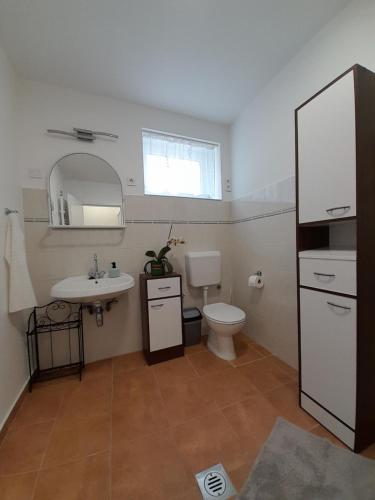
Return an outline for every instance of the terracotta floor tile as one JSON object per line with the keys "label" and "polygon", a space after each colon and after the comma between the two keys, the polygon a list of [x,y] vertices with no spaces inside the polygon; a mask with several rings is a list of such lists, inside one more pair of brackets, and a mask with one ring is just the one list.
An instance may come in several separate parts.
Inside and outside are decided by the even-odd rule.
{"label": "terracotta floor tile", "polygon": [[339,447],[348,449],[347,447],[332,434],[330,432],[320,425],[317,425],[316,427],[309,431],[313,434],[319,437],[324,438],[328,440],[333,444]]}
{"label": "terracotta floor tile", "polygon": [[244,447],[221,412],[215,412],[206,416],[197,418],[173,428],[172,429],[175,441],[180,452],[190,470],[194,474],[215,464],[220,463],[229,471],[236,469],[249,461],[249,454]]}
{"label": "terracotta floor tile", "polygon": [[[279,415],[296,424],[338,444],[338,440],[298,407],[297,372],[241,333],[235,339],[238,357],[233,364],[220,359],[207,350],[203,338],[201,344],[186,350],[187,356],[149,367],[140,352],[89,364],[81,383],[76,379],[64,379],[36,385],[32,393],[26,395],[0,447],[0,498],[7,500],[31,500],[30,492],[36,483],[35,500],[110,500],[110,448],[113,460],[112,479],[112,500],[192,500],[201,498],[194,476],[197,472],[221,461],[226,468],[239,491]],[[375,458],[375,448],[371,447],[362,454]],[[36,470],[43,468],[36,476]]]}
{"label": "terracotta floor tile", "polygon": [[65,417],[69,418],[73,417],[82,416],[86,417],[98,415],[109,414],[111,410],[112,388],[112,383],[107,379],[101,380],[93,380],[83,381],[74,388],[64,399],[58,416],[61,418]]}
{"label": "terracotta floor tile", "polygon": [[297,384],[291,382],[291,384],[278,388],[265,394],[266,399],[273,405],[280,416],[300,427],[304,429],[309,430],[316,426],[318,422],[307,414],[306,412],[299,407],[298,396],[298,389]]}
{"label": "terracotta floor tile", "polygon": [[20,426],[41,423],[55,418],[60,408],[65,392],[61,390],[57,390],[52,386],[46,386],[42,388],[35,388],[31,393],[27,392],[24,396],[23,400],[15,415],[10,426],[11,429],[19,428]]}
{"label": "terracotta floor tile", "polygon": [[168,432],[164,432],[140,438],[131,442],[130,445],[114,448],[112,454],[112,500],[147,500],[167,500],[176,498],[179,494],[194,487],[194,477],[188,472],[180,455]]}
{"label": "terracotta floor tile", "polygon": [[271,403],[261,394],[255,394],[246,400],[226,408],[222,410],[224,415],[227,419],[235,433],[239,436],[240,440],[246,445],[247,449],[253,451],[252,456],[256,455],[262,445],[269,435],[273,427],[278,416],[278,413]]}
{"label": "terracotta floor tile", "polygon": [[37,474],[35,471],[30,473],[13,475],[9,476],[4,476],[0,477],[0,496],[2,500],[31,500],[34,486]]}
{"label": "terracotta floor tile", "polygon": [[181,491],[169,499],[167,500],[202,500],[202,495],[199,488],[197,484],[195,484],[195,485],[183,491]]}
{"label": "terracotta floor tile", "polygon": [[234,366],[240,366],[254,361],[263,357],[264,356],[257,351],[253,346],[246,341],[241,338],[235,339],[235,343],[236,359],[230,363]]}
{"label": "terracotta floor tile", "polygon": [[193,365],[199,375],[203,375],[209,373],[218,372],[222,370],[228,369],[228,367],[231,367],[230,363],[217,357],[209,351],[199,353],[189,356],[189,359]]}
{"label": "terracotta floor tile", "polygon": [[80,459],[92,454],[109,450],[111,442],[111,419],[110,415],[100,415],[89,417],[77,417],[58,419],[55,424],[43,463],[44,468]]}
{"label": "terracotta floor tile", "polygon": [[209,414],[218,409],[216,402],[212,401],[212,398],[207,398],[202,392],[200,388],[200,378],[195,379],[187,379],[181,380],[179,384],[172,383],[168,386],[164,385],[161,390],[167,413],[168,419],[171,425],[176,425],[184,422],[196,417]]}
{"label": "terracotta floor tile", "polygon": [[204,337],[202,337],[201,342],[198,344],[197,344],[190,346],[186,346],[184,350],[186,356],[187,356],[201,352],[207,351],[206,342],[206,336]]}
{"label": "terracotta floor tile", "polygon": [[269,351],[264,347],[254,341],[250,339],[250,345],[255,349],[263,356],[268,356],[272,355],[270,351]]}
{"label": "terracotta floor tile", "polygon": [[160,394],[157,392],[147,392],[143,393],[135,393],[123,398],[119,398],[113,401],[112,428],[113,436],[112,438],[114,447],[123,445],[139,436],[158,432],[162,434],[166,431],[169,426],[166,409]]}
{"label": "terracotta floor tile", "polygon": [[114,374],[113,389],[113,395],[114,399],[138,393],[155,392],[157,389],[156,379],[151,368],[147,366],[142,368],[131,370],[133,371],[122,371]]}
{"label": "terracotta floor tile", "polygon": [[19,429],[9,430],[0,448],[0,475],[14,474],[33,471],[38,469],[41,463],[42,459],[47,447],[51,432],[53,421],[49,421],[43,423],[20,427]]}
{"label": "terracotta floor tile", "polygon": [[220,409],[234,403],[245,399],[258,392],[254,385],[237,369],[229,369],[227,370],[200,377],[198,387],[202,397],[209,401],[215,401]]}
{"label": "terracotta floor tile", "polygon": [[112,363],[112,359],[107,359],[87,364],[83,372],[82,378],[84,382],[88,381],[99,380],[103,380],[103,378],[112,378],[113,368]]}
{"label": "terracotta floor tile", "polygon": [[292,379],[282,370],[273,356],[270,356],[253,362],[247,365],[242,366],[238,368],[244,376],[248,377],[251,383],[257,387],[262,392],[266,392],[291,382]]}
{"label": "terracotta floor tile", "polygon": [[276,357],[273,357],[275,363],[279,366],[281,370],[285,372],[293,381],[298,382],[299,380],[299,375],[298,371],[280,359]]}
{"label": "terracotta floor tile", "polygon": [[88,457],[81,460],[50,468],[41,470],[38,476],[35,494],[33,500],[110,500],[110,458],[108,453],[104,453]]}
{"label": "terracotta floor tile", "polygon": [[241,490],[250,474],[252,467],[251,465],[247,464],[244,465],[236,469],[229,474],[232,482],[238,493],[240,493]]}
{"label": "terracotta floor tile", "polygon": [[195,370],[192,365],[186,357],[180,357],[175,359],[154,365],[153,365],[152,369],[156,377],[157,381],[161,387],[166,386],[164,385],[178,384],[182,381],[188,379],[197,378],[198,376]]}
{"label": "terracotta floor tile", "polygon": [[122,371],[128,371],[147,366],[147,363],[145,359],[142,351],[138,351],[113,358],[113,369],[115,373]]}

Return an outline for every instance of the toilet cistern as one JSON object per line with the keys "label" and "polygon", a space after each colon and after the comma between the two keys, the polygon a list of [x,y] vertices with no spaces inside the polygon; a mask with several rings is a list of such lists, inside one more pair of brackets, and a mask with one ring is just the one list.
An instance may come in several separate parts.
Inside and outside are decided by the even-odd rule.
{"label": "toilet cistern", "polygon": [[221,280],[221,255],[219,251],[208,251],[204,252],[188,252],[185,256],[187,279],[190,285],[203,288],[203,314],[209,327],[208,341],[207,346],[214,354],[223,359],[228,360],[232,360],[236,358],[233,340],[233,335],[241,330],[245,323],[246,315],[242,310],[234,306],[223,303],[208,304],[208,287],[211,285],[218,285]]}

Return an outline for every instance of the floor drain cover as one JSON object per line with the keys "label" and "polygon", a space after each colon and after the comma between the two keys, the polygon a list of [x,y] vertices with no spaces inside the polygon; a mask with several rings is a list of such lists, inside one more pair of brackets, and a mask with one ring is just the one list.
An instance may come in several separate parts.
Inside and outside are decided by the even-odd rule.
{"label": "floor drain cover", "polygon": [[214,499],[221,500],[226,500],[237,494],[236,491],[231,482],[222,464],[218,464],[195,475],[204,500]]}

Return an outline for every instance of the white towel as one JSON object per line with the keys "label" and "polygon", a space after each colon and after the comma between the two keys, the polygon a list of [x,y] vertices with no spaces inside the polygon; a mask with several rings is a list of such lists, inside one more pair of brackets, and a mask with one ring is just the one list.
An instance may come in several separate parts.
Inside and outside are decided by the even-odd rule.
{"label": "white towel", "polygon": [[11,313],[36,306],[37,303],[27,264],[24,236],[19,223],[18,214],[9,214],[7,227],[5,253],[5,258],[9,267],[9,312]]}

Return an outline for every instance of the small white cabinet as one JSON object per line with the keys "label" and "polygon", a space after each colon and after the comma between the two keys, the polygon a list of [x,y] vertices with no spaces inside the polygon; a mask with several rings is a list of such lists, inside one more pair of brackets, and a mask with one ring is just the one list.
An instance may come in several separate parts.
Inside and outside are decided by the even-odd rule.
{"label": "small white cabinet", "polygon": [[317,95],[296,111],[296,124],[298,132],[298,169],[299,223],[336,219],[344,217],[352,217],[356,215],[356,125],[354,79],[353,72],[350,72]]}
{"label": "small white cabinet", "polygon": [[155,277],[149,276],[144,274],[140,275],[141,308],[142,314],[142,324],[143,348],[146,359],[149,364],[153,364],[180,356],[184,354],[182,320],[181,275],[174,273],[167,276]]}

